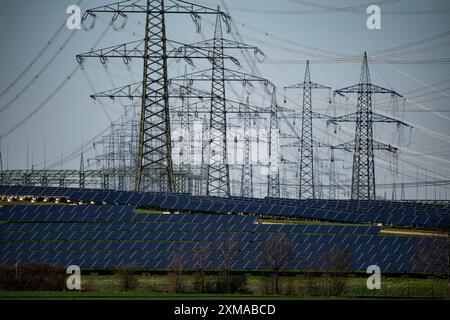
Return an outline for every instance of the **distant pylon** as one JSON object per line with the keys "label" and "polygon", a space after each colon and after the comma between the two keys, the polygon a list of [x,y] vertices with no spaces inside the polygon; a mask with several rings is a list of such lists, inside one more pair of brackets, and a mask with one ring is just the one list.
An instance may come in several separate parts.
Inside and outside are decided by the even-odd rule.
{"label": "distant pylon", "polygon": [[209,132],[208,127],[208,122],[205,116],[202,120],[202,133],[201,138],[202,136],[201,145],[201,159],[200,178],[199,193],[200,195],[204,195],[206,194],[207,186],[207,158],[206,160],[207,155],[207,151],[206,151],[209,144],[208,139],[209,134],[207,133]]}
{"label": "distant pylon", "polygon": [[84,189],[85,187],[85,171],[84,160],[84,156],[83,152],[81,152],[80,159],[79,177],[79,187],[80,189]]}
{"label": "distant pylon", "polygon": [[285,89],[294,89],[303,88],[303,97],[302,122],[300,148],[299,179],[299,199],[307,199],[316,197],[315,190],[315,182],[318,177],[315,177],[313,143],[313,136],[312,121],[313,117],[312,106],[312,89],[332,89],[329,87],[311,82],[310,67],[309,62],[307,60],[305,72],[304,82],[302,83],[285,87]]}
{"label": "distant pylon", "polygon": [[356,124],[354,143],[346,143],[339,146],[335,146],[335,148],[353,149],[353,162],[351,192],[351,199],[376,199],[375,182],[374,150],[385,150],[391,152],[398,152],[395,147],[378,142],[374,143],[373,132],[373,123],[376,122],[396,123],[398,125],[407,125],[398,120],[385,116],[377,114],[372,111],[372,95],[375,93],[389,94],[392,96],[402,96],[395,91],[371,84],[367,55],[365,51],[361,69],[360,80],[358,84],[341,89],[335,90],[335,94],[344,95],[344,93],[358,93],[356,113],[339,117],[333,118],[332,121],[339,122],[355,122]]}
{"label": "distant pylon", "polygon": [[[192,140],[191,142],[192,135],[191,120],[189,104],[189,95],[190,91],[189,86],[187,81],[183,85],[181,89],[181,114],[180,125],[181,129],[180,136],[179,161],[179,170],[181,174],[180,180],[177,184],[177,191],[187,193],[191,193],[193,189],[192,173],[191,162],[193,160],[192,153]],[[187,71],[186,66],[184,73],[186,77]]]}
{"label": "distant pylon", "polygon": [[253,197],[253,174],[251,158],[251,120],[249,106],[249,97],[247,97],[245,109],[244,114],[244,145],[242,173],[241,188],[241,195],[244,197]]}
{"label": "distant pylon", "polygon": [[209,163],[207,169],[207,178],[206,191],[208,195],[226,196],[230,195],[229,167],[228,165],[226,133],[226,111],[225,88],[224,60],[223,57],[224,53],[222,31],[221,16],[217,15],[215,24],[214,43],[212,58],[212,78],[211,101],[211,106],[209,136]]}
{"label": "distant pylon", "polygon": [[[390,200],[397,200],[397,185],[394,179],[392,191],[392,199]],[[393,178],[395,179],[395,177]]]}
{"label": "distant pylon", "polygon": [[278,110],[278,106],[276,94],[276,89],[274,86],[273,89],[271,104],[270,122],[269,141],[269,154],[268,177],[268,189],[267,193],[268,197],[280,198],[279,164],[279,133]]}
{"label": "distant pylon", "polygon": [[336,170],[335,163],[334,148],[331,148],[330,166],[329,179],[329,199],[336,199]]}
{"label": "distant pylon", "polygon": [[314,152],[314,156],[313,160],[314,164],[314,180],[315,178],[314,184],[315,194],[315,198],[322,199],[323,197],[323,191],[321,177],[321,159],[319,158],[317,150]]}
{"label": "distant pylon", "polygon": [[[248,88],[254,88],[251,82],[256,82],[263,83],[267,86],[271,83],[266,79],[234,70],[229,69],[225,67],[225,60],[230,61],[237,65],[240,65],[237,59],[224,53],[225,50],[251,50],[257,55],[265,55],[257,47],[223,38],[222,25],[222,21],[224,21],[228,32],[230,31],[228,20],[218,14],[215,24],[214,38],[191,44],[180,47],[177,51],[182,52],[190,48],[208,50],[207,58],[212,64],[211,70],[202,70],[180,77],[171,78],[171,83],[179,81],[184,81],[187,77],[191,83],[198,81],[204,82],[211,79],[212,87],[211,86],[209,133],[208,146],[206,182],[206,194],[216,196],[227,196],[231,195],[231,189],[229,172],[230,168],[227,150],[227,115],[234,102],[226,97],[225,83],[230,81],[235,82],[239,82]],[[211,78],[208,76],[210,71]]]}
{"label": "distant pylon", "polygon": [[405,188],[404,181],[402,181],[401,186],[401,200],[405,200]]}
{"label": "distant pylon", "polygon": [[369,69],[366,52],[364,56],[360,79],[358,95],[357,117],[355,137],[355,149],[353,161],[352,186],[352,199],[375,199],[376,195],[375,190],[375,171],[373,145],[373,137],[372,108],[372,94]]}

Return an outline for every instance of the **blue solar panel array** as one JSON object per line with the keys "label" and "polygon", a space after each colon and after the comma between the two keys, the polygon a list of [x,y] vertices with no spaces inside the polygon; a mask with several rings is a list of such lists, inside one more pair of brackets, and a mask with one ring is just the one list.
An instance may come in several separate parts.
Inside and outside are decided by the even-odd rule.
{"label": "blue solar panel array", "polygon": [[[418,250],[425,247],[431,255],[439,255],[437,242],[439,238],[379,236],[380,228],[366,225],[372,223],[440,228],[449,228],[449,206],[407,202],[339,200],[319,200],[265,199],[201,197],[184,194],[147,193],[20,186],[0,187],[0,195],[14,196],[61,197],[76,201],[106,203],[102,205],[55,205],[51,206],[19,205],[8,205],[0,208],[0,222],[0,264],[9,264],[35,262],[54,263],[66,265],[75,264],[92,269],[107,269],[130,265],[145,269],[165,269],[170,267],[171,255],[180,255],[186,263],[185,268],[195,268],[198,260],[198,249],[208,249],[208,269],[217,269],[221,267],[220,248],[227,239],[233,238],[236,242],[236,255],[233,260],[233,268],[239,270],[266,269],[262,254],[265,246],[272,236],[279,233],[285,233],[292,244],[294,256],[287,269],[325,269],[330,252],[335,249],[348,251],[352,259],[351,270],[364,271],[368,265],[377,264],[386,272],[428,272],[441,271],[437,265],[417,263]],[[295,218],[366,224],[360,226],[261,224],[255,223],[255,215]],[[133,213],[136,206],[183,212],[190,214],[145,214]]]}
{"label": "blue solar panel array", "polygon": [[225,198],[198,196],[192,196],[188,194],[173,194],[148,192],[144,193],[89,189],[84,190],[73,188],[55,188],[20,186],[0,186],[0,195],[21,196],[19,195],[65,197],[78,201],[143,206],[157,208],[165,210],[178,211],[217,213],[240,213],[269,216],[319,220],[348,223],[381,223],[385,225],[407,226],[446,229],[450,228],[450,206],[446,205],[411,202],[402,202],[371,200],[304,200],[269,198],[261,199],[233,197]]}
{"label": "blue solar panel array", "polygon": [[437,251],[435,243],[437,238],[404,237],[379,235],[380,227],[367,226],[259,224],[255,222],[255,217],[231,215],[191,214],[137,214],[132,212],[134,206],[110,205],[93,205],[23,206],[13,205],[0,208],[0,220],[7,221],[0,224],[0,264],[11,265],[37,262],[67,265],[76,264],[85,269],[108,269],[129,265],[144,269],[170,269],[171,257],[175,253],[184,259],[186,269],[193,269],[197,267],[199,249],[206,249],[208,253],[206,269],[218,269],[222,267],[221,247],[231,238],[235,240],[235,254],[232,260],[232,268],[238,270],[251,270],[268,268],[263,259],[263,250],[274,234],[285,233],[290,242],[293,253],[292,261],[285,268],[293,270],[304,269],[321,270],[325,268],[331,251],[336,249],[349,251],[351,258],[351,269],[357,271],[365,271],[369,265],[376,264],[385,272],[421,272],[442,271],[436,266],[417,263],[417,250],[424,247]]}

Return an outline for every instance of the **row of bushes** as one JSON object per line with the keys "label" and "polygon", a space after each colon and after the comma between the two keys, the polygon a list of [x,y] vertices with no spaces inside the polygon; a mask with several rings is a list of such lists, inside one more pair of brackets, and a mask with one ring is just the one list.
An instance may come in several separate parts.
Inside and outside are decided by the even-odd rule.
{"label": "row of bushes", "polygon": [[[267,295],[330,296],[338,296],[354,294],[355,286],[347,286],[349,278],[344,274],[333,272],[326,272],[319,274],[307,273],[303,275],[277,275],[270,273],[252,278],[251,284],[247,282],[246,274],[220,271],[215,273],[198,271],[192,274],[181,270],[171,270],[163,280],[159,280],[157,286],[152,285],[146,287],[152,292],[167,292],[176,294],[187,293],[210,294],[233,293]],[[11,291],[66,291],[66,269],[62,266],[38,264],[29,264],[22,266],[0,266],[0,290]],[[119,269],[116,274],[114,283],[114,290],[129,291],[142,290],[142,286],[145,282],[139,283],[137,270],[131,266]],[[446,288],[439,287],[421,288],[422,291],[426,289],[430,291],[429,296],[448,296],[448,292],[443,292]],[[95,282],[89,280],[82,283],[82,290],[96,291],[100,288],[94,286]],[[388,289],[398,293],[398,289]],[[367,293],[364,289],[361,294]]]}
{"label": "row of bushes", "polygon": [[[225,274],[223,271],[206,275],[202,272],[194,273],[191,277],[183,272],[172,271],[167,274],[164,288],[160,289],[161,292],[167,292],[177,294],[187,293],[210,294],[236,293],[245,294],[276,295],[296,295],[319,296],[339,296],[343,295],[346,288],[347,281],[347,277],[343,275],[335,273],[324,273],[320,276],[307,275],[300,277],[293,276],[283,277],[267,274],[258,278],[258,281],[250,287],[245,274]],[[132,291],[138,288],[137,276],[132,268],[123,268],[117,273],[118,289],[122,291]]]}
{"label": "row of bushes", "polygon": [[33,263],[21,266],[0,266],[0,290],[21,291],[63,291],[66,287],[66,270],[63,266],[39,264]]}

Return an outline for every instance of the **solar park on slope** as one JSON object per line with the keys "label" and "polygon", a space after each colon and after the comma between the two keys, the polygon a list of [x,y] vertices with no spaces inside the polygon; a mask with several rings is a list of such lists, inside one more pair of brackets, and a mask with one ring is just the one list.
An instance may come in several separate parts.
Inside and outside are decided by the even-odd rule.
{"label": "solar park on slope", "polygon": [[[34,262],[65,265],[79,265],[82,269],[107,270],[129,265],[139,269],[159,270],[171,268],[171,257],[176,255],[182,258],[186,269],[195,269],[201,250],[207,250],[206,269],[214,270],[222,268],[220,249],[230,238],[234,240],[236,253],[231,264],[231,269],[248,271],[268,269],[263,258],[263,250],[274,235],[285,234],[292,246],[293,256],[284,270],[307,270],[320,271],[327,267],[327,257],[336,249],[348,252],[351,258],[350,271],[365,271],[369,265],[378,265],[384,273],[424,273],[445,272],[442,265],[417,263],[419,248],[426,248],[430,256],[443,254],[437,248],[438,237],[422,236],[387,236],[380,233],[383,225],[449,231],[449,205],[406,202],[335,200],[252,199],[235,197],[225,198],[158,193],[143,193],[88,189],[18,186],[0,186],[0,196],[14,198],[26,197],[45,198],[63,198],[83,205],[4,205],[0,211],[0,264],[9,266]],[[257,217],[323,221],[323,224],[286,224],[283,219],[278,223],[259,223]],[[135,213],[138,207],[173,213]]]}

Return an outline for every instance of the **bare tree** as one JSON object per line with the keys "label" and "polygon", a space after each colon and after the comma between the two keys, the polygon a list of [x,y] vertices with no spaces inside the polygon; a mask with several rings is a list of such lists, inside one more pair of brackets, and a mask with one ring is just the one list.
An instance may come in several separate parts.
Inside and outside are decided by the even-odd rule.
{"label": "bare tree", "polygon": [[326,287],[326,291],[327,295],[336,296],[342,295],[344,291],[346,285],[347,279],[346,274],[350,271],[351,267],[351,256],[350,252],[346,250],[342,250],[338,248],[333,248],[330,252],[327,257],[324,265],[325,273],[325,279],[327,283]]}
{"label": "bare tree", "polygon": [[219,248],[219,258],[221,261],[221,268],[223,273],[224,281],[224,288],[225,292],[230,292],[230,282],[229,275],[237,256],[237,244],[233,236],[232,236],[221,244]]}
{"label": "bare tree", "polygon": [[137,281],[135,273],[135,267],[131,265],[127,265],[119,268],[117,275],[120,287],[121,290],[127,292],[133,290],[137,287]]}
{"label": "bare tree", "polygon": [[206,247],[201,247],[194,249],[194,255],[193,257],[194,261],[193,265],[196,271],[195,286],[198,292],[205,293],[206,289],[206,285],[205,276],[207,266],[209,262],[210,254],[210,250]]}
{"label": "bare tree", "polygon": [[292,261],[293,257],[292,245],[289,240],[285,234],[274,234],[267,242],[263,252],[263,259],[267,267],[272,270],[274,278],[272,284],[272,291],[275,295],[280,293],[279,276],[280,272],[286,267],[288,263]]}
{"label": "bare tree", "polygon": [[169,273],[169,280],[171,287],[172,291],[178,294],[184,292],[184,283],[183,274],[185,267],[185,260],[182,252],[173,251],[169,257],[170,260],[169,265],[170,272]]}

